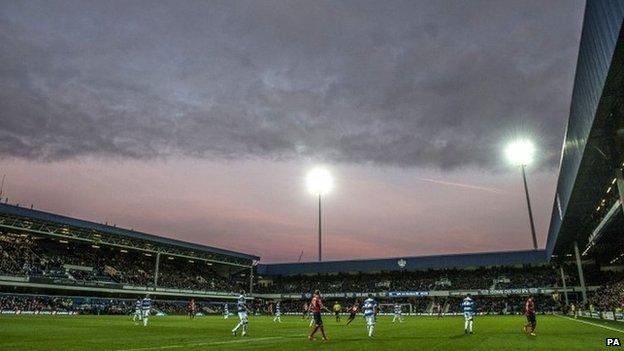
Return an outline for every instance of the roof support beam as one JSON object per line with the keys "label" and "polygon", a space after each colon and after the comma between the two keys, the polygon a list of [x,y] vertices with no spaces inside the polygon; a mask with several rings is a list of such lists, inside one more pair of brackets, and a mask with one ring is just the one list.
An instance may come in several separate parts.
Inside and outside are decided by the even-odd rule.
{"label": "roof support beam", "polygon": [[600,238],[603,234],[605,230],[612,221],[622,210],[622,204],[620,200],[616,200],[616,201],[611,208],[605,215],[600,222],[593,231],[589,238],[587,246],[583,254],[584,255],[598,242]]}
{"label": "roof support beam", "polygon": [[[621,168],[617,168],[616,171],[617,187],[619,195],[619,200],[621,205],[624,206],[624,180],[624,175]],[[623,206],[623,211],[624,209],[624,207]]]}
{"label": "roof support beam", "polygon": [[154,275],[154,289],[158,287],[159,268],[160,262],[160,258],[161,254],[159,251],[156,256],[155,266]]}
{"label": "roof support beam", "polygon": [[565,275],[563,265],[560,265],[560,270],[563,288],[565,301],[566,306],[569,306],[569,300],[567,290],[566,278]]}
{"label": "roof support beam", "polygon": [[579,281],[581,285],[582,299],[584,305],[586,304],[587,300],[587,291],[585,283],[583,270],[582,266],[581,259],[577,242],[575,240],[574,245],[574,249],[577,267],[579,277]]}
{"label": "roof support beam", "polygon": [[253,267],[254,266],[250,267],[250,271],[249,288],[249,293],[252,294],[253,292],[253,286],[254,274]]}

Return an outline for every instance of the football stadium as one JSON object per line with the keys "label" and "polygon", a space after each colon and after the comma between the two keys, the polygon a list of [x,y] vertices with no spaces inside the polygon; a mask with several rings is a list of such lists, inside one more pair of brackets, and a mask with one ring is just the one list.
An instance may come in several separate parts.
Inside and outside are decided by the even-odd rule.
{"label": "football stadium", "polygon": [[[624,2],[616,0],[589,0],[583,5],[582,22],[563,144],[557,152],[558,169],[552,204],[545,215],[530,206],[526,176],[524,182],[529,218],[525,212],[512,214],[526,221],[525,243],[532,238],[534,247],[518,250],[474,251],[433,254],[393,255],[382,251],[373,257],[323,260],[322,244],[321,197],[330,185],[329,175],[318,170],[307,183],[318,199],[318,219],[315,199],[313,220],[318,229],[307,238],[319,249],[310,259],[273,262],[258,254],[253,246],[288,239],[256,236],[242,249],[231,250],[231,242],[210,241],[214,245],[124,227],[17,203],[0,190],[0,350],[227,350],[596,350],[624,344],[624,128]],[[532,160],[530,146],[519,143],[514,155],[523,174]],[[534,216],[548,217],[543,245],[537,240]],[[153,227],[178,219],[174,213],[163,213]],[[69,184],[63,191],[67,198],[85,189]],[[132,198],[132,207],[140,207],[153,200]],[[0,102],[0,116],[7,116],[6,105]],[[40,184],[32,183],[30,193],[38,193]],[[3,42],[9,37],[9,29],[2,30]],[[0,138],[10,138],[0,125]],[[288,243],[294,251],[300,250],[294,242]]]}

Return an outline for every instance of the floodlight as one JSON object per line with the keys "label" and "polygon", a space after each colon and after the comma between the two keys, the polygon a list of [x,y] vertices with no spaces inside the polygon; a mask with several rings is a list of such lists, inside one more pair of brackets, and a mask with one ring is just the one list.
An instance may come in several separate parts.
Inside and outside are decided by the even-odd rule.
{"label": "floodlight", "polygon": [[332,189],[333,185],[333,180],[328,170],[324,168],[316,168],[308,172],[306,179],[307,189],[308,187],[309,192],[315,195],[323,195],[327,193]]}
{"label": "floodlight", "polygon": [[528,140],[518,140],[511,143],[506,147],[505,152],[507,158],[512,164],[520,166],[525,166],[531,163],[535,152],[535,148],[532,142]]}

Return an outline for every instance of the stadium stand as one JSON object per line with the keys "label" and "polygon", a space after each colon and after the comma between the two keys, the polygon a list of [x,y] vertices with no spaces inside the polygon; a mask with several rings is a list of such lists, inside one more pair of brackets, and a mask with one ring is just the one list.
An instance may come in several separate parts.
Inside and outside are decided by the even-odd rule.
{"label": "stadium stand", "polygon": [[[39,237],[23,237],[19,235],[0,234],[0,252],[6,259],[0,267],[0,274],[17,276],[21,275],[36,278],[50,278],[64,281],[69,284],[91,282],[101,284],[116,283],[153,287],[153,263],[149,256],[102,247],[95,249],[91,246],[78,243],[61,243]],[[214,291],[230,291],[236,289],[246,288],[247,282],[233,281],[222,275],[210,266],[185,260],[175,260],[173,256],[169,256],[162,262],[159,272],[159,286],[180,289]]]}
{"label": "stadium stand", "polygon": [[204,296],[233,297],[235,291],[252,288],[250,277],[253,273],[253,264],[259,257],[180,241],[70,218],[0,203],[0,285],[4,291],[13,287],[24,289],[57,289],[98,293],[143,294],[147,292],[188,296]]}
{"label": "stadium stand", "polygon": [[[224,302],[240,290],[254,291],[257,300],[253,305],[257,313],[265,313],[268,301],[282,300],[283,312],[300,314],[302,305],[313,289],[320,289],[327,298],[337,300],[345,307],[367,293],[375,293],[382,303],[400,302],[410,305],[413,313],[432,313],[433,301],[443,302],[446,313],[456,313],[458,297],[470,291],[479,296],[479,309],[484,313],[517,313],[523,295],[530,293],[539,295],[537,306],[545,311],[562,308],[561,303],[551,297],[552,293],[565,290],[556,265],[536,262],[535,252],[526,252],[445,256],[414,257],[403,260],[364,260],[361,271],[346,271],[341,263],[323,262],[323,269],[332,273],[298,274],[301,269],[318,268],[314,265],[253,265],[258,257],[181,242],[55,215],[39,211],[2,204],[0,210],[0,286],[3,293],[18,294],[4,296],[2,308],[9,311],[24,310],[103,314],[129,313],[133,307],[133,298],[150,292],[165,313],[184,313],[186,300],[191,297],[199,298],[212,307],[207,313],[220,313]],[[623,275],[588,264],[585,269],[591,292],[600,285]],[[573,264],[562,265],[566,273],[567,291],[575,298],[579,290]],[[391,262],[394,268],[387,271],[380,269]],[[294,267],[294,274],[283,274],[289,267]],[[81,296],[66,297],[70,291]],[[484,266],[477,263],[504,263]],[[277,269],[281,274],[266,274]]]}
{"label": "stadium stand", "polygon": [[592,294],[589,299],[589,303],[600,311],[612,311],[624,307],[624,280],[620,280],[618,281],[610,282],[603,285]]}
{"label": "stadium stand", "polygon": [[557,272],[551,266],[517,267],[483,267],[471,270],[449,269],[418,271],[398,271],[385,273],[367,274],[308,275],[280,276],[270,279],[264,279],[256,290],[258,292],[268,292],[297,293],[308,292],[316,288],[328,293],[341,292],[418,291],[451,290],[492,289],[531,288],[557,287]]}

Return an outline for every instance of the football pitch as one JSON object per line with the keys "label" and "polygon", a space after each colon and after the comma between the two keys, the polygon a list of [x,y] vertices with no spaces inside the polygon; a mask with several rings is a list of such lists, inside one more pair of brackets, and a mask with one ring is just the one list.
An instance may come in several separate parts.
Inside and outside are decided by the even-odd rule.
{"label": "football pitch", "polygon": [[382,316],[378,318],[374,339],[367,338],[364,320],[360,316],[349,326],[344,325],[345,318],[338,324],[329,316],[323,317],[329,341],[307,340],[308,322],[293,316],[283,318],[283,323],[279,324],[264,316],[251,317],[248,337],[232,336],[230,331],[238,321],[234,316],[226,320],[220,317],[198,317],[194,320],[179,316],[152,317],[147,327],[133,325],[131,317],[121,316],[0,316],[0,350],[64,350],[107,350],[130,351],[172,350],[395,350],[593,350],[605,348],[605,337],[617,337],[624,341],[624,324],[585,319],[575,320],[558,316],[538,316],[537,337],[527,335],[521,330],[525,320],[522,316],[478,316],[475,320],[475,335],[464,335],[462,317],[405,317],[404,323],[391,324],[391,317]]}

